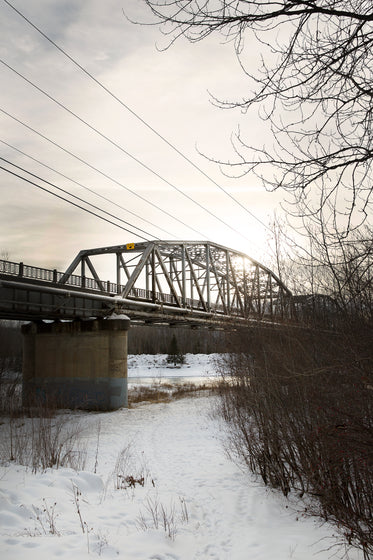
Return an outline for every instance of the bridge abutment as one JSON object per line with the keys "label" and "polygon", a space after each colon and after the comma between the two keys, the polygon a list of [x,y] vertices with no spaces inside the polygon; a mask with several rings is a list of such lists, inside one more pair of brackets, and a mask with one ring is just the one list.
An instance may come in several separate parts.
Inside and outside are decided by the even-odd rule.
{"label": "bridge abutment", "polygon": [[113,410],[127,405],[127,338],[130,321],[125,315],[114,318],[81,320],[48,323],[40,322],[27,324],[22,327],[23,337],[23,406],[31,406],[47,400],[55,403],[58,408],[78,408],[92,410]]}

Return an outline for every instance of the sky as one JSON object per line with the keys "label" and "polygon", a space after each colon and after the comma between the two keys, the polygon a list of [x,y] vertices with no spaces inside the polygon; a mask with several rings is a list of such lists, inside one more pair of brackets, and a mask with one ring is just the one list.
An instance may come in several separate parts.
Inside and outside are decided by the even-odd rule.
{"label": "sky", "polygon": [[[239,124],[244,127],[247,140],[261,144],[268,139],[262,122],[254,116],[242,115],[239,110],[227,111],[217,108],[211,101],[210,93],[222,99],[241,99],[250,87],[236,57],[233,44],[216,35],[194,45],[182,38],[169,48],[157,25],[139,25],[132,22],[152,23],[152,16],[142,0],[66,0],[62,2],[55,0],[10,0],[11,4],[64,50],[126,105],[191,160],[220,187],[205,177],[71,62],[4,1],[0,0],[0,101],[0,166],[70,200],[71,196],[43,182],[41,178],[113,215],[105,217],[129,232],[99,219],[0,168],[1,207],[0,252],[12,261],[65,270],[79,250],[153,239],[208,240],[243,252],[263,262],[268,262],[268,230],[258,222],[270,223],[282,200],[281,192],[267,193],[256,177],[229,178],[209,159],[234,160],[230,139]],[[259,61],[259,52],[249,48],[246,61],[254,67]],[[75,203],[88,208],[86,204],[75,199]],[[91,211],[102,215],[101,211],[90,207]]]}

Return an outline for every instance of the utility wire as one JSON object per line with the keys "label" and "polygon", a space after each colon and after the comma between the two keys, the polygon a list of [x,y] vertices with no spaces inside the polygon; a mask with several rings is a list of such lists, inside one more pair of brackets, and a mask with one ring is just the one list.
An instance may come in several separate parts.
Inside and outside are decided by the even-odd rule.
{"label": "utility wire", "polygon": [[66,57],[87,76],[93,81],[145,126],[165,143],[180,156],[191,165],[213,184],[223,192],[265,228],[273,234],[272,230],[267,225],[231,194],[205,172],[194,162],[182,152],[171,142],[153,127],[127,104],[123,100],[118,97],[101,82],[76,60],[46,34],[21,12],[11,4],[8,0],[3,1],[30,25],[51,44]]}
{"label": "utility wire", "polygon": [[83,207],[76,203],[48,190],[48,189],[22,176],[0,165],[0,169],[40,189],[84,211],[104,221],[121,229],[141,238],[146,241],[150,241],[149,240],[125,227],[119,225],[90,210]]}
{"label": "utility wire", "polygon": [[138,198],[184,226],[196,233],[204,239],[208,239],[205,235],[200,232],[157,205],[131,189],[94,166],[84,160],[72,152],[52,140],[13,115],[1,108],[0,111],[4,114],[15,121],[61,150],[87,166],[100,174],[120,187],[129,192]]}
{"label": "utility wire", "polygon": [[[153,236],[148,232],[120,218],[85,200],[79,197],[41,177],[10,161],[0,156],[0,159],[19,170],[24,172],[31,176],[56,189],[89,206],[119,221],[140,231],[151,238]],[[161,238],[155,238],[159,240]]]}
{"label": "utility wire", "polygon": [[119,144],[107,136],[67,107],[34,83],[0,58],[0,62],[6,67],[34,88],[78,120],[101,137],[110,143],[145,169],[156,176],[162,181],[199,207],[221,223],[243,238],[250,242],[250,239],[205,207],[172,183],[159,174],[159,173],[143,162],[138,158],[129,152]]}
{"label": "utility wire", "polygon": [[91,193],[100,198],[112,204],[120,209],[129,213],[139,219],[162,231],[171,237],[175,237],[173,234],[146,219],[132,211],[124,207],[110,199],[88,187],[77,181],[58,171],[52,167],[48,165],[28,154],[5,141],[0,139],[0,142],[37,163],[59,175]]}

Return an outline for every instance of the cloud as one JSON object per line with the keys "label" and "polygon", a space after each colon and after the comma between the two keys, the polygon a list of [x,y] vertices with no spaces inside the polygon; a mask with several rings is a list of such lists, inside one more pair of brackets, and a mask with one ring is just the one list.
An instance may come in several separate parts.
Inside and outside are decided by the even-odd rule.
{"label": "cloud", "polygon": [[[236,60],[232,45],[222,45],[214,36],[196,46],[181,40],[164,53],[154,47],[160,36],[156,27],[135,25],[127,21],[122,12],[123,2],[118,0],[92,0],[80,1],[37,0],[25,4],[15,0],[14,4],[143,118],[158,130],[222,186],[262,216],[270,212],[278,199],[259,196],[258,183],[250,176],[237,181],[222,176],[216,166],[197,153],[196,144],[206,154],[222,159],[231,158],[230,132],[241,117],[239,113],[222,111],[210,104],[208,91],[230,97],[245,90],[247,82]],[[246,235],[254,236],[258,226],[250,217],[146,128],[138,120],[104,92],[3,3],[0,8],[1,57],[12,66],[148,166]],[[2,106],[29,125],[111,177],[215,241],[242,250],[242,239],[147,170],[8,70],[2,67]],[[101,222],[2,172],[0,179],[2,198],[2,217],[0,232],[5,246],[17,259],[61,267],[82,247],[105,246],[132,240],[132,236]],[[198,237],[195,232],[162,213],[13,120],[0,114],[2,139],[68,176],[112,199],[117,203],[184,239]],[[2,145],[2,155],[48,180],[112,211],[156,235],[157,229],[98,199],[38,164]],[[132,0],[124,4],[133,20],[149,20],[143,4]],[[258,138],[258,122],[254,118],[250,123],[250,133]]]}

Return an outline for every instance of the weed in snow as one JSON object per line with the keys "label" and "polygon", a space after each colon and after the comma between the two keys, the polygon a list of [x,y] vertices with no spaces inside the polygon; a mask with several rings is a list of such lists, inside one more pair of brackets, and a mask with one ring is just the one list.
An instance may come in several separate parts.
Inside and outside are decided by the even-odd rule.
{"label": "weed in snow", "polygon": [[134,450],[133,442],[130,442],[122,449],[118,455],[113,475],[115,489],[119,490],[126,489],[134,489],[136,485],[144,487],[148,480],[151,480],[154,487],[154,482],[151,478],[150,472],[147,465],[146,459],[143,453],[139,454]]}
{"label": "weed in snow", "polygon": [[178,522],[185,524],[189,519],[185,498],[179,497],[180,507],[180,511],[178,515],[175,504],[172,501],[168,507],[161,503],[157,495],[153,497],[148,496],[144,505],[145,511],[140,510],[139,517],[135,520],[139,529],[145,531],[153,529],[160,529],[164,531],[169,539],[175,540],[178,529]]}
{"label": "weed in snow", "polygon": [[43,535],[52,535],[61,536],[56,526],[56,520],[58,516],[55,510],[57,504],[55,502],[51,505],[48,504],[45,498],[43,498],[43,507],[41,508],[37,507],[33,505],[32,507],[34,512],[33,518],[35,522],[35,529],[34,536]]}

